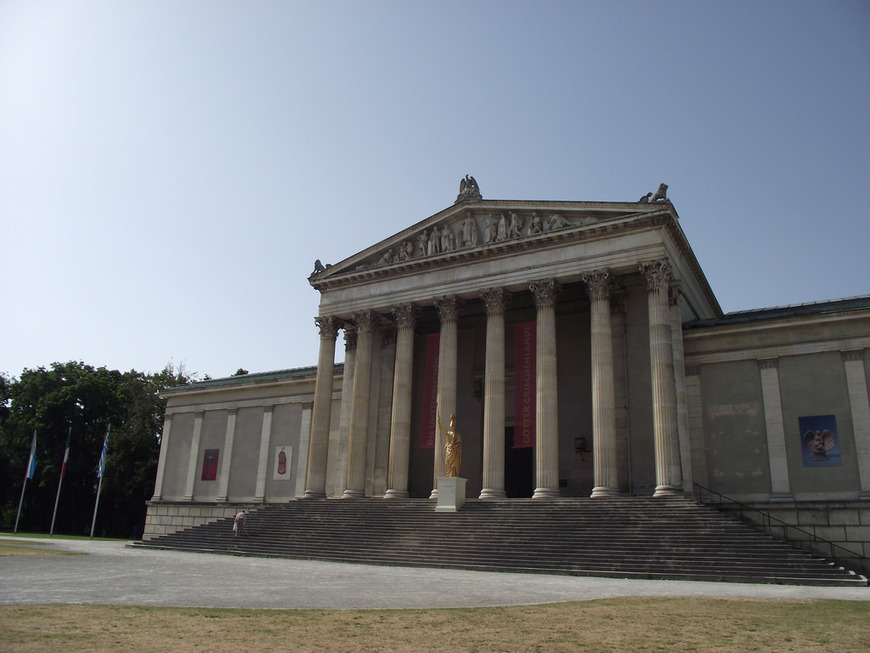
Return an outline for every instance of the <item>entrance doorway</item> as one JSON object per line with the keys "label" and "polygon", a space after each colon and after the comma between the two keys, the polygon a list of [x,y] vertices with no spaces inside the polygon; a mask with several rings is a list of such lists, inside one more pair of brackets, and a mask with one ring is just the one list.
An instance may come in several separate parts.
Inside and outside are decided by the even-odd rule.
{"label": "entrance doorway", "polygon": [[524,448],[514,448],[514,427],[506,427],[505,432],[505,491],[508,498],[531,498],[534,491],[534,448],[530,447]]}

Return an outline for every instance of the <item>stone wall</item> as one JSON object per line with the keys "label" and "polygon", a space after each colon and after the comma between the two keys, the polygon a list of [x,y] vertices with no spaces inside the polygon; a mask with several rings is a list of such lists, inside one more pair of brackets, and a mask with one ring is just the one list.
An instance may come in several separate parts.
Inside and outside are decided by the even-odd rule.
{"label": "stone wall", "polygon": [[148,541],[158,537],[219,520],[225,518],[234,516],[241,509],[251,510],[251,505],[231,505],[225,504],[219,505],[203,503],[179,502],[149,502],[142,541]]}
{"label": "stone wall", "polygon": [[[775,536],[795,541],[812,541],[811,534],[841,547],[849,552],[835,549],[834,558],[840,558],[847,567],[865,575],[870,574],[870,501],[854,502],[820,502],[773,504],[757,503],[749,506],[795,528],[786,528],[773,521],[767,531]],[[812,552],[827,559],[832,558],[830,547],[820,543],[811,544]],[[750,511],[743,513],[742,518],[760,526],[764,520],[760,514]],[[853,560],[848,559],[850,554],[855,555]]]}

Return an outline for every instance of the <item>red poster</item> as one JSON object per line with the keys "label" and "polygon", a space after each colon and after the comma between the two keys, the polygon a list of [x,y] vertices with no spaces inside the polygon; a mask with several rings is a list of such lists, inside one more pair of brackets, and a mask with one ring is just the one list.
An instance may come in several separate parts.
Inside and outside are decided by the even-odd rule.
{"label": "red poster", "polygon": [[515,410],[514,448],[527,448],[535,446],[536,434],[536,322],[527,322],[516,325],[516,360]]}
{"label": "red poster", "polygon": [[427,336],[425,360],[425,373],[423,385],[423,397],[422,414],[419,445],[421,449],[435,449],[435,435],[437,408],[438,369],[440,337],[440,333],[434,333]]}
{"label": "red poster", "polygon": [[201,480],[206,481],[211,481],[216,480],[217,470],[217,466],[219,455],[219,449],[206,449],[204,453]]}

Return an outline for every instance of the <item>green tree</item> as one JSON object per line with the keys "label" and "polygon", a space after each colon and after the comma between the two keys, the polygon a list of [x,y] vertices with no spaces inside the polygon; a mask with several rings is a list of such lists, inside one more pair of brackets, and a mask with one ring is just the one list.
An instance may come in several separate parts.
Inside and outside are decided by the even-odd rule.
{"label": "green tree", "polygon": [[107,429],[111,428],[96,534],[129,537],[141,532],[146,508],[145,503],[153,491],[165,402],[159,395],[164,388],[191,382],[191,377],[169,366],[156,375],[95,368],[80,362],[54,363],[51,368],[25,369],[18,380],[0,379],[0,459],[5,462],[0,488],[2,507],[0,527],[9,528],[14,524],[33,432],[37,432],[37,469],[33,479],[28,482],[19,530],[49,531],[67,436],[71,432],[71,449],[55,523],[55,533],[83,534],[90,531],[97,486],[97,467]]}

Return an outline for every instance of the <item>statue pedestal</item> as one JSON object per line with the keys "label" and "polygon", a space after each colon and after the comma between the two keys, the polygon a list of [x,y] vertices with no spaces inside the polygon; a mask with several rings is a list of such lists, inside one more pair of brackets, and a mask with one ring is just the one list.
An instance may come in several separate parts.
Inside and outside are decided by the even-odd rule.
{"label": "statue pedestal", "polygon": [[467,479],[459,477],[439,477],[437,486],[438,490],[437,503],[435,508],[436,512],[456,512],[463,507],[466,499],[466,487]]}

